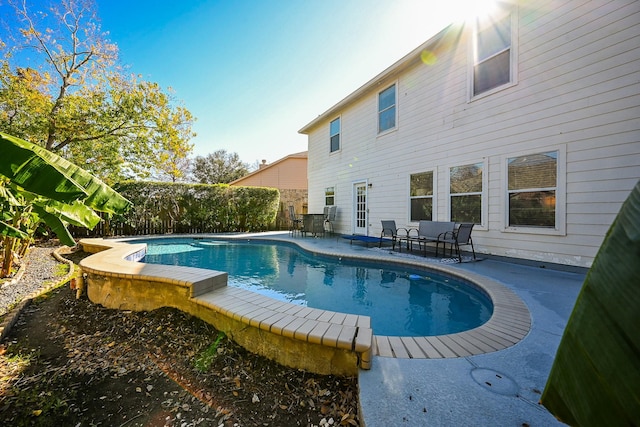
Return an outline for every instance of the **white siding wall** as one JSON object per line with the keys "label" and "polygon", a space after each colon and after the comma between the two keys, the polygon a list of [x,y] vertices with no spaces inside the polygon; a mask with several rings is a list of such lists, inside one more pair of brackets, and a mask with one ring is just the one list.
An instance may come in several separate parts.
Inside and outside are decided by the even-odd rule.
{"label": "white siding wall", "polygon": [[[399,226],[409,225],[409,174],[434,169],[437,182],[434,219],[449,220],[447,177],[449,166],[486,161],[486,222],[474,229],[474,243],[478,252],[588,267],[621,205],[640,177],[640,43],[640,1],[523,2],[518,9],[518,69],[517,84],[493,94],[469,101],[467,63],[470,34],[465,31],[456,47],[436,52],[438,60],[434,65],[419,65],[372,86],[371,91],[309,131],[309,212],[322,212],[325,187],[335,186],[338,209],[337,230],[344,233],[352,232],[352,183],[359,180],[369,181],[370,236],[380,234],[380,219],[395,219]],[[507,157],[558,149],[566,155],[566,163],[559,166],[567,185],[559,189],[559,207],[566,221],[555,235],[505,231],[505,170]],[[395,82],[397,86],[398,127],[384,136],[377,136],[377,93]],[[329,122],[339,115],[342,124],[341,151],[329,154]],[[565,189],[567,202],[562,202]]]}

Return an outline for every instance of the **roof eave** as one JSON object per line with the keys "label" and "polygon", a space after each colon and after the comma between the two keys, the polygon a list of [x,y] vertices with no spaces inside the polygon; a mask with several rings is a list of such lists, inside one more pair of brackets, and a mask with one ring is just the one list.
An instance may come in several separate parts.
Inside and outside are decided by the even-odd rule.
{"label": "roof eave", "polygon": [[354,102],[384,81],[388,79],[421,61],[421,53],[425,50],[437,44],[448,32],[455,24],[451,24],[396,62],[369,81],[323,113],[299,130],[298,133],[303,134],[307,134],[321,122],[327,120],[348,105]]}
{"label": "roof eave", "polygon": [[230,182],[229,185],[233,185],[237,183],[255,175],[265,170],[275,166],[287,160],[292,159],[308,159],[308,151],[304,151],[302,152],[294,153],[286,156],[275,161],[269,164],[257,169],[242,177]]}

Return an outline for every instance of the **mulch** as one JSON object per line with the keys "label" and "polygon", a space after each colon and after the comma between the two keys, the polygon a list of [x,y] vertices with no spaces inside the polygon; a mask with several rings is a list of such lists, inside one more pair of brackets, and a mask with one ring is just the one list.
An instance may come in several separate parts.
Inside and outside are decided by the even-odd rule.
{"label": "mulch", "polygon": [[[107,309],[92,303],[85,297],[76,299],[75,291],[63,286],[37,298],[20,313],[15,324],[0,347],[0,424],[18,426],[100,425],[105,426],[298,426],[359,425],[357,391],[357,379],[318,375],[285,367],[263,357],[247,352],[204,321],[171,308],[165,308],[149,312],[136,312]],[[87,254],[72,254],[77,258]]]}

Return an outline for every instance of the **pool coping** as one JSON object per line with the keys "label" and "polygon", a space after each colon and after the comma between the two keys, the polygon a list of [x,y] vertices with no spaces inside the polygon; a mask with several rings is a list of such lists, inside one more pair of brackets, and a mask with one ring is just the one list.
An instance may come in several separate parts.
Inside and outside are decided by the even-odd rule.
{"label": "pool coping", "polygon": [[371,369],[373,336],[369,316],[356,315],[311,308],[273,299],[251,291],[227,286],[228,273],[207,269],[136,262],[146,254],[146,242],[97,239],[82,239],[79,243],[85,251],[94,254],[80,261],[84,287],[90,300],[107,308],[138,311],[149,311],[164,307],[172,307],[197,317],[209,323],[249,351],[262,355],[287,366],[316,373],[349,376],[357,375],[358,369]]}
{"label": "pool coping", "polygon": [[[419,337],[375,335],[374,330],[371,347],[373,354],[382,357],[420,359],[456,358],[489,353],[505,349],[519,343],[531,330],[531,315],[525,303],[512,291],[505,286],[487,277],[456,269],[446,265],[430,262],[424,259],[393,258],[383,254],[377,254],[370,251],[363,255],[331,250],[311,245],[312,240],[301,239],[296,241],[276,235],[254,234],[197,234],[183,234],[167,236],[134,236],[123,238],[104,240],[110,242],[129,242],[133,240],[180,239],[255,240],[292,244],[304,251],[319,255],[357,260],[389,263],[422,269],[432,270],[464,280],[486,294],[492,300],[493,312],[489,320],[482,325],[473,329],[453,334]],[[178,276],[189,275],[188,270],[204,270],[188,267],[164,266],[179,269]],[[252,309],[243,315],[247,324],[261,320],[252,318]],[[117,257],[110,256],[109,262],[113,267],[120,263]],[[173,277],[173,283],[184,286],[185,282]],[[257,317],[261,312],[260,307],[256,306],[253,312]],[[122,264],[129,263],[123,257],[119,256]],[[263,296],[274,303],[276,300]]]}
{"label": "pool coping", "polygon": [[[269,236],[252,235],[250,239],[265,241],[289,242],[310,253],[340,258],[387,263],[431,270],[463,280],[487,295],[492,300],[493,312],[489,320],[482,325],[466,331],[452,334],[418,337],[376,335],[374,330],[373,354],[382,357],[410,359],[428,359],[455,358],[490,353],[508,348],[520,342],[531,330],[531,313],[521,298],[505,286],[487,277],[453,268],[447,265],[427,261],[425,257],[417,258],[396,258],[368,251],[366,255],[362,255],[328,250],[306,244],[313,241],[302,239],[295,241]],[[224,236],[223,239],[238,239],[233,236]],[[246,240],[248,236],[239,237]]]}

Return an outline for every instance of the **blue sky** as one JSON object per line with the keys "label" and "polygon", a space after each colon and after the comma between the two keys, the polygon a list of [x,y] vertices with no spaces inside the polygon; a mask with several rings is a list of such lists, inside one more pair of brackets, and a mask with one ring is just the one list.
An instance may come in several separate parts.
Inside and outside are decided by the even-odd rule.
{"label": "blue sky", "polygon": [[[252,164],[265,158],[269,163],[287,155],[307,150],[307,138],[296,131],[458,18],[464,10],[463,0],[232,0],[228,1],[196,0],[96,0],[103,31],[108,31],[110,40],[119,46],[121,64],[128,65],[129,71],[172,90],[197,119],[193,128],[198,135],[193,139],[195,155],[205,155],[219,149],[238,153],[243,161]],[[29,0],[33,6],[42,0]]]}

